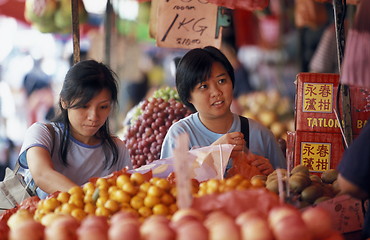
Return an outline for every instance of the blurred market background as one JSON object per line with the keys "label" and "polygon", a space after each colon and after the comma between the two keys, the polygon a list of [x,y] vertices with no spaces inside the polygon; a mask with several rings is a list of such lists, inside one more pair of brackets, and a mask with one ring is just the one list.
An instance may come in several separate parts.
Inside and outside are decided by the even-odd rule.
{"label": "blurred market background", "polygon": [[[242,115],[256,119],[271,129],[278,139],[286,139],[286,131],[294,131],[294,99],[296,91],[294,82],[298,73],[305,72],[338,73],[338,67],[334,23],[333,4],[328,1],[300,0],[270,0],[268,6],[261,10],[249,10],[240,8],[226,9],[232,20],[229,27],[223,29],[222,49],[234,65],[236,72],[236,82],[234,111]],[[54,114],[54,109],[65,73],[73,63],[73,41],[71,31],[71,5],[69,0],[0,0],[0,165],[13,166],[23,140],[25,131],[34,121],[48,121]],[[112,128],[119,136],[128,123],[127,114],[140,102],[150,97],[157,89],[174,86],[174,68],[176,60],[185,53],[186,49],[158,48],[149,33],[151,2],[134,0],[84,0],[79,3],[82,8],[80,15],[80,43],[81,59],[94,59],[108,63],[117,74],[120,82],[120,104],[112,119]],[[346,17],[351,20],[356,6],[348,4]],[[33,13],[27,4],[33,2]]]}

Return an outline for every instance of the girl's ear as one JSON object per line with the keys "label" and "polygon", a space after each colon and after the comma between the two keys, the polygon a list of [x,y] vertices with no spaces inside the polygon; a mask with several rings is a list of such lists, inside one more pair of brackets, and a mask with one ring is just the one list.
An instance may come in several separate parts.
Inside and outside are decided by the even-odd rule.
{"label": "girl's ear", "polygon": [[60,99],[61,105],[63,109],[67,109],[67,104],[62,98],[61,101]]}

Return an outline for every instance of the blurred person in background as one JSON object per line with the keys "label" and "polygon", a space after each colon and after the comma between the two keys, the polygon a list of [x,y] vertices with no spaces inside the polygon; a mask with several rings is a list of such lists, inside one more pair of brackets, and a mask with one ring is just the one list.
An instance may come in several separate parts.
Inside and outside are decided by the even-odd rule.
{"label": "blurred person in background", "polygon": [[43,122],[47,122],[51,120],[54,116],[54,94],[52,88],[52,78],[42,70],[42,64],[43,58],[34,58],[34,63],[33,67],[30,72],[25,75],[23,82],[23,88],[25,92],[27,103],[27,107],[28,127],[34,123],[39,121]]}
{"label": "blurred person in background", "polygon": [[0,181],[2,181],[5,175],[5,169],[8,167],[12,167],[10,163],[10,159],[11,153],[14,148],[14,144],[12,140],[7,136],[8,124],[10,120],[15,114],[15,102],[10,88],[6,81],[2,81],[1,74],[1,65],[0,68]]}

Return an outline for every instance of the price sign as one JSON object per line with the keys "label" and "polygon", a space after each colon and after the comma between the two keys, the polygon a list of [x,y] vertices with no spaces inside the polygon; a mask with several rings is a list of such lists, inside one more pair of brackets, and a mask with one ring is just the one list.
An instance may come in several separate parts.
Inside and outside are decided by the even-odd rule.
{"label": "price sign", "polygon": [[158,0],[156,41],[158,46],[162,47],[177,48],[184,48],[188,49],[193,48],[202,47],[210,45],[220,48],[222,36],[219,26],[226,25],[219,19],[224,20],[225,17],[220,13],[220,9],[217,5],[209,3],[205,0]]}

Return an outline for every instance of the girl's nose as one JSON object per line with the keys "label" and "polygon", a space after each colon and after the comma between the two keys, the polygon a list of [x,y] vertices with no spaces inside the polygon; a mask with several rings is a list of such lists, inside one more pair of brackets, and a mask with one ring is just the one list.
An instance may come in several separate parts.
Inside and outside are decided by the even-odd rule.
{"label": "girl's nose", "polygon": [[212,93],[211,91],[212,97],[217,97],[221,95],[222,93],[222,92],[217,86],[213,86],[215,87],[212,87]]}
{"label": "girl's nose", "polygon": [[90,109],[88,113],[88,120],[94,121],[98,119],[98,115],[96,109]]}

